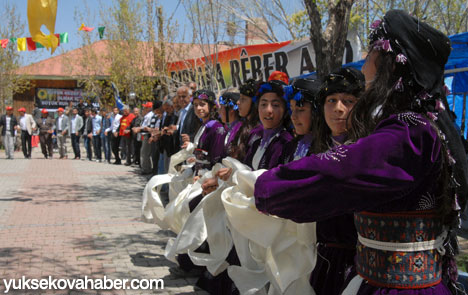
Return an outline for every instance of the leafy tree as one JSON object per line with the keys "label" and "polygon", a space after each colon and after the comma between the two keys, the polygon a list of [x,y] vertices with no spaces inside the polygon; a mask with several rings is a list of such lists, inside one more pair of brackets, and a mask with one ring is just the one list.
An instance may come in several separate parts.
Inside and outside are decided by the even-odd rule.
{"label": "leafy tree", "polygon": [[[10,42],[5,48],[0,48],[0,110],[4,110],[6,105],[12,104],[12,98],[14,93],[21,93],[30,88],[30,84],[26,77],[17,74],[16,71],[21,65],[21,58],[14,42]],[[24,33],[24,26],[17,12],[16,6],[5,3],[2,10],[1,16],[5,21],[4,25],[0,26],[0,35],[2,39],[8,39],[13,37],[22,36]]]}

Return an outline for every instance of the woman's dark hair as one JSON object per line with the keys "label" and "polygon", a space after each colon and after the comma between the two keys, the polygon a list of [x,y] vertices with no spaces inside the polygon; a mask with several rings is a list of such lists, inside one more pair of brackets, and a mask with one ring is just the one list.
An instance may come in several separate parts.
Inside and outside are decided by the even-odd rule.
{"label": "woman's dark hair", "polygon": [[331,130],[326,122],[324,112],[324,108],[326,97],[335,93],[347,93],[359,98],[365,86],[364,77],[360,71],[352,68],[341,68],[341,69],[326,76],[319,91],[317,101],[317,114],[314,118],[315,122],[314,123],[315,128],[314,131],[314,140],[312,146],[312,153],[319,153],[327,151],[332,145]]}
{"label": "woman's dark hair", "polygon": [[[230,156],[239,160],[243,160],[248,149],[248,140],[252,129],[259,125],[258,113],[253,102],[252,103],[250,109],[247,116],[245,118],[241,118],[242,121],[242,125],[235,137],[228,152],[229,156]],[[240,88],[240,94],[247,96],[251,98],[255,95],[257,87],[257,83],[254,79],[249,79]]]}
{"label": "woman's dark hair", "polygon": [[[425,116],[424,107],[415,97],[418,97],[423,89],[417,84],[407,85],[402,89],[398,89],[394,87],[402,76],[404,80],[409,78],[411,71],[406,68],[408,64],[397,63],[393,54],[382,51],[377,51],[377,56],[375,60],[376,72],[375,78],[363,94],[352,110],[350,116],[352,124],[350,135],[352,141],[355,141],[370,134],[379,122],[389,117],[390,115],[409,111],[413,111]],[[455,217],[452,207],[452,199],[449,185],[451,172],[448,163],[446,148],[443,144],[440,163],[442,168],[437,181],[438,184],[436,194],[442,201],[439,211],[440,216],[444,219],[444,223],[448,224],[452,223]],[[435,130],[439,130],[436,124],[429,120]],[[369,54],[373,53],[375,49],[370,49]]]}
{"label": "woman's dark hair", "polygon": [[236,92],[229,91],[225,91],[219,98],[219,104],[225,107],[227,123],[231,123],[233,122],[229,122],[229,114],[230,110],[234,110],[235,112],[236,117],[239,118],[238,106],[237,103],[240,97],[240,94]]}

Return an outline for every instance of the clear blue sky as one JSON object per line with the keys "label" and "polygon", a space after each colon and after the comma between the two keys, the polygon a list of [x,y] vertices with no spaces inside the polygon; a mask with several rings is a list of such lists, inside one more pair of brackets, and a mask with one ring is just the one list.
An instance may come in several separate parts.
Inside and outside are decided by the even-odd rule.
{"label": "clear blue sky", "polygon": [[[110,0],[58,0],[58,6],[55,33],[61,33],[68,32],[69,36],[69,44],[61,44],[54,54],[54,56],[82,46],[78,30],[82,22],[91,27],[96,27],[91,33],[98,36],[97,27],[102,25],[99,20],[99,10],[104,6],[111,6],[114,1]],[[175,18],[181,26],[185,26],[185,32],[191,32],[190,24],[185,15],[185,10],[182,3],[178,6],[179,0],[159,0],[158,2],[162,5],[166,18],[173,14]],[[16,6],[19,14],[24,24],[25,29],[24,36],[0,36],[0,39],[14,37],[28,37],[30,36],[27,24],[27,0],[2,0],[1,3],[8,3]],[[22,64],[25,65],[36,62],[51,57],[50,51],[43,49],[38,49],[35,51],[27,52],[21,52],[22,60]],[[297,3],[297,8],[300,9],[300,4],[301,0],[292,0],[289,4]],[[76,17],[78,11],[83,15],[82,19]],[[86,4],[89,9],[84,9]],[[90,13],[83,13],[86,11],[90,11]]]}

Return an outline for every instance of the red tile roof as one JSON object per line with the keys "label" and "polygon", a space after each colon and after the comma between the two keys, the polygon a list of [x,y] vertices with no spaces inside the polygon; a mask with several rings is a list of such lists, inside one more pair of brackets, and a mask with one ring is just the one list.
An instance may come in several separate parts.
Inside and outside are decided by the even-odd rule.
{"label": "red tile roof", "polygon": [[[104,77],[109,76],[110,61],[107,56],[109,51],[110,41],[106,40],[102,40],[86,46],[69,51],[63,54],[46,59],[18,69],[16,73],[27,75],[37,79],[46,79],[75,78],[92,75],[100,77]],[[167,43],[165,49],[167,62],[171,62],[196,58],[218,52],[234,48],[227,45],[212,45],[200,46],[195,44],[179,43]],[[147,42],[138,42],[138,46],[142,52],[147,52],[144,62],[147,76],[152,76],[150,65],[154,62],[152,51]],[[99,61],[93,66],[84,66],[87,60],[94,61]],[[156,49],[160,45],[156,42]],[[94,58],[86,58],[92,56]]]}

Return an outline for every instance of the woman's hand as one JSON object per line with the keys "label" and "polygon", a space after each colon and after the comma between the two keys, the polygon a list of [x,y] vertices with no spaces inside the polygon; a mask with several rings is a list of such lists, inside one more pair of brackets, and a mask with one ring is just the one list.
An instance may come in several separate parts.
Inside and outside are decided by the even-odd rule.
{"label": "woman's hand", "polygon": [[216,176],[220,178],[221,180],[226,181],[229,179],[232,173],[232,168],[220,168],[216,174]]}
{"label": "woman's hand", "polygon": [[188,134],[181,134],[182,142],[187,143],[185,142],[190,142],[190,138]]}
{"label": "woman's hand", "polygon": [[205,195],[206,195],[214,191],[219,187],[218,182],[216,177],[212,177],[214,178],[208,178],[203,182],[202,187],[201,185],[203,191],[202,194]]}
{"label": "woman's hand", "polygon": [[187,163],[194,163],[196,161],[195,157],[191,157],[187,159]]}
{"label": "woman's hand", "polygon": [[182,149],[186,149],[190,142],[188,141],[187,141],[183,143],[181,147]]}

